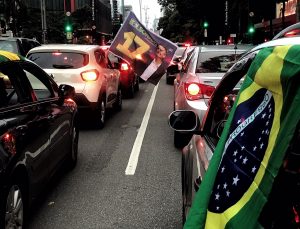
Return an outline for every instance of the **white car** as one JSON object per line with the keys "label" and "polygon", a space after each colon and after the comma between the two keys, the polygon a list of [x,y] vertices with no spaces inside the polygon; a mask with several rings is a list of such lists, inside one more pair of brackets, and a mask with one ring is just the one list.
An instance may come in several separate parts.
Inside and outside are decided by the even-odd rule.
{"label": "white car", "polygon": [[117,110],[122,110],[122,95],[120,83],[120,74],[119,70],[115,69],[100,46],[96,45],[59,44],[55,44],[51,45],[45,45],[31,49],[27,56],[27,58],[38,64],[41,67],[49,74],[53,76],[54,80],[59,84],[65,83],[71,85],[75,88],[75,100],[78,106],[80,113],[91,112],[98,128],[103,128],[105,123],[105,117],[107,108],[114,108]]}
{"label": "white car", "polygon": [[[242,54],[253,46],[247,45],[207,45],[205,46],[198,46],[187,53],[187,56],[182,66],[180,73],[176,75],[174,82],[174,110],[194,110],[199,116],[201,121],[208,107],[208,101],[215,88],[219,83],[226,72],[238,59]],[[174,144],[176,148],[181,148],[187,144],[191,138],[192,134],[176,131],[174,133]]]}

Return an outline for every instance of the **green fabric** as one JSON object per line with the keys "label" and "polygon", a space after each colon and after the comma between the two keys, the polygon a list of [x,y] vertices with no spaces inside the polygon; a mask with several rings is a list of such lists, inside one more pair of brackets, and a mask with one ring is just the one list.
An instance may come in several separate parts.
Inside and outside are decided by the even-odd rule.
{"label": "green fabric", "polygon": [[[218,143],[206,174],[195,197],[184,227],[185,229],[194,228],[257,228],[257,221],[261,211],[268,198],[274,179],[282,162],[300,117],[300,45],[293,46],[283,46],[275,48],[266,48],[260,51],[252,62],[238,96],[228,119],[221,137]],[[239,210],[232,216],[228,217],[224,223],[218,223],[210,222],[208,207],[210,202],[211,195],[219,168],[219,166],[222,161],[225,144],[228,139],[230,133],[230,129],[236,108],[244,103],[239,101],[242,93],[247,90],[251,90],[252,86],[257,84],[271,92],[277,99],[278,93],[272,87],[281,86],[282,92],[281,99],[282,97],[282,107],[277,107],[278,103],[275,103],[277,112],[279,109],[279,118],[273,120],[272,129],[276,134],[269,136],[269,144],[273,141],[272,149],[261,180],[254,184],[258,187],[250,196],[249,200],[242,202],[242,197],[239,201],[240,203],[237,208]],[[264,74],[262,79],[266,79],[267,83],[261,81],[257,82],[257,74]],[[273,75],[279,74],[280,78],[280,84],[273,80]],[[266,64],[266,60],[272,63],[283,62],[279,69],[274,68],[279,64]],[[216,216],[218,217],[224,213],[221,213]]]}

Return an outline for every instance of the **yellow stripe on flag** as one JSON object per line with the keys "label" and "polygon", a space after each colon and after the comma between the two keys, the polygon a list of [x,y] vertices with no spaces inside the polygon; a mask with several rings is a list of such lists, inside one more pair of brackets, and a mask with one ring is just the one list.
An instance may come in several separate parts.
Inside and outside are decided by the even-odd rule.
{"label": "yellow stripe on flag", "polygon": [[1,55],[13,61],[14,60],[20,60],[19,56],[16,54],[6,51],[1,50],[0,52],[0,56]]}
{"label": "yellow stripe on flag", "polygon": [[[206,229],[219,228],[224,228],[230,219],[234,217],[243,207],[250,199],[255,191],[257,191],[259,185],[266,171],[266,168],[271,155],[280,126],[280,117],[283,101],[281,82],[281,78],[280,77],[284,62],[284,58],[288,51],[291,46],[285,46],[281,47],[279,46],[274,49],[272,53],[266,58],[256,73],[255,78],[253,83],[241,93],[238,101],[237,106],[250,98],[254,95],[256,91],[262,88],[266,88],[267,90],[271,91],[274,98],[275,106],[274,118],[272,127],[270,133],[268,146],[266,150],[265,155],[262,161],[261,165],[255,178],[248,190],[236,204],[229,208],[224,212],[220,214],[207,211],[207,215],[205,227]],[[269,76],[270,72],[273,76]]]}

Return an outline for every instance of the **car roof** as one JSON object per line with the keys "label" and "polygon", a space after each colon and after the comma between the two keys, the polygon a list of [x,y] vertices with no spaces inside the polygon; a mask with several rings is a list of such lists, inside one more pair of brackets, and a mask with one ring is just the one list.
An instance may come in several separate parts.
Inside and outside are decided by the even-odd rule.
{"label": "car roof", "polygon": [[284,29],[274,36],[272,40],[274,40],[280,38],[285,37],[290,33],[294,31],[296,33],[290,35],[293,36],[300,36],[300,22],[296,23]]}
{"label": "car roof", "polygon": [[201,52],[214,51],[245,51],[250,49],[253,48],[253,45],[248,45],[244,44],[242,45],[236,44],[238,45],[208,45],[198,46],[201,51]]}
{"label": "car roof", "polygon": [[271,47],[286,45],[300,45],[300,37],[288,37],[284,38],[277,38],[279,39],[269,41],[258,45],[252,49],[247,52],[247,53],[262,49],[262,48]]}
{"label": "car roof", "polygon": [[77,51],[88,52],[95,49],[99,49],[101,47],[98,45],[93,45],[75,44],[47,44],[45,45],[39,46],[34,48],[29,51],[29,53],[36,52],[52,51],[56,50],[71,51]]}
{"label": "car roof", "polygon": [[31,38],[17,37],[0,37],[0,40],[17,41],[18,40],[32,40],[38,42],[37,40]]}

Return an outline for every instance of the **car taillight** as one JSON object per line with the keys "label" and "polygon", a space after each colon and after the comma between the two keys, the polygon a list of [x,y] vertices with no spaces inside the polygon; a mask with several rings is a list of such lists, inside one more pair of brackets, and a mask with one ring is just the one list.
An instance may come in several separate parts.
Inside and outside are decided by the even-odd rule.
{"label": "car taillight", "polygon": [[126,71],[129,70],[129,67],[127,63],[122,63],[121,66],[120,70],[122,71]]}
{"label": "car taillight", "polygon": [[196,100],[201,98],[205,95],[209,97],[210,97],[213,92],[215,89],[215,87],[208,85],[197,83],[185,83],[185,93],[188,100]]}
{"label": "car taillight", "polygon": [[16,154],[16,140],[14,135],[10,133],[6,133],[4,134],[0,137],[0,138],[3,146],[5,150],[6,150],[13,155]]}
{"label": "car taillight", "polygon": [[81,76],[84,81],[96,81],[98,79],[99,73],[97,70],[90,70],[88,71],[83,72],[82,71]]}
{"label": "car taillight", "polygon": [[189,43],[185,43],[184,46],[186,47],[190,47],[192,45]]}

